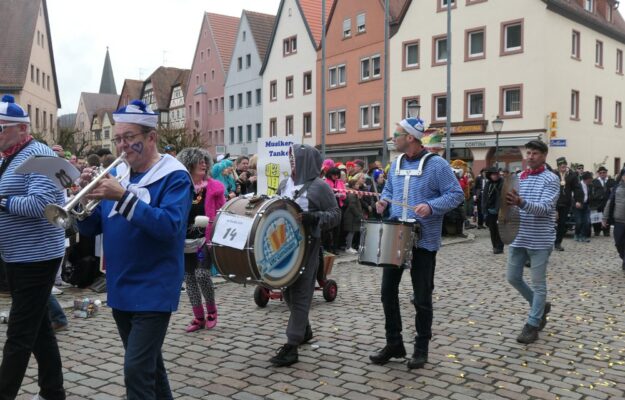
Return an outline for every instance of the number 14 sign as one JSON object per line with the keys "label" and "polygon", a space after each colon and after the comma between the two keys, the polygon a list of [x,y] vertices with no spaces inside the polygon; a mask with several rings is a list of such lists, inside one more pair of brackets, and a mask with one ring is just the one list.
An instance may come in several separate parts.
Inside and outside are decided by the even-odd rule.
{"label": "number 14 sign", "polygon": [[224,213],[219,216],[218,223],[215,227],[213,233],[212,242],[225,246],[242,250],[245,246],[250,231],[252,227],[253,222],[252,218],[232,214]]}

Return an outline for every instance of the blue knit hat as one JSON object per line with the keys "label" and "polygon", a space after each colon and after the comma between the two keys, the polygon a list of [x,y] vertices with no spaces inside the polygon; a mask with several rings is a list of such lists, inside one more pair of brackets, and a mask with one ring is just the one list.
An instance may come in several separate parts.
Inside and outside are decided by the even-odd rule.
{"label": "blue knit hat", "polygon": [[399,124],[407,133],[413,136],[418,139],[422,139],[424,132],[424,121],[418,118],[407,118],[402,120]]}
{"label": "blue knit hat", "polygon": [[31,123],[28,115],[20,105],[16,104],[13,96],[9,95],[4,95],[0,104],[0,119],[7,121],[23,123]]}
{"label": "blue knit hat", "polygon": [[157,127],[158,121],[158,115],[151,110],[150,107],[140,100],[133,100],[127,106],[119,108],[116,112],[113,113],[113,118],[116,123],[127,123],[136,124],[153,128]]}

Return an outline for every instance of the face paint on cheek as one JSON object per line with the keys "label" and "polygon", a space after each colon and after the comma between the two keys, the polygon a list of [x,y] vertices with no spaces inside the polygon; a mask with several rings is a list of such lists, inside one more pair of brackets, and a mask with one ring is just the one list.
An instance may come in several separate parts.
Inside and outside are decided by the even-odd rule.
{"label": "face paint on cheek", "polygon": [[139,154],[142,154],[144,147],[144,146],[143,142],[136,142],[138,143],[134,143],[130,146],[133,151]]}

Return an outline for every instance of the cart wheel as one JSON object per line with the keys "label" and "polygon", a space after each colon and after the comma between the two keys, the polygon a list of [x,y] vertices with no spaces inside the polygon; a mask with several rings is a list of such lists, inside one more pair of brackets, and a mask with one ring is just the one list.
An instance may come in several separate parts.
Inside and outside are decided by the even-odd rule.
{"label": "cart wheel", "polygon": [[264,308],[267,305],[269,300],[269,296],[268,289],[265,288],[260,286],[257,286],[254,292],[254,300],[258,307]]}
{"label": "cart wheel", "polygon": [[323,295],[324,299],[328,302],[330,302],[334,301],[337,295],[338,288],[336,282],[333,280],[327,280],[323,288]]}

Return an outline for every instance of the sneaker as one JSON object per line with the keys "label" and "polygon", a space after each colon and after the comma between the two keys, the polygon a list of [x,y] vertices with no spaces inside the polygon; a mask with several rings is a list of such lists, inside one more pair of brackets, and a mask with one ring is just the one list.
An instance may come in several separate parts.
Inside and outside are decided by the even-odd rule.
{"label": "sneaker", "polygon": [[424,367],[428,360],[428,356],[427,353],[423,353],[416,350],[413,354],[412,358],[409,359],[407,363],[407,367],[410,369],[419,369]]}
{"label": "sneaker", "polygon": [[299,344],[305,344],[309,342],[313,337],[313,333],[312,329],[310,325],[307,325],[306,328],[304,337],[301,343]]}
{"label": "sneaker", "polygon": [[198,330],[203,329],[205,328],[206,322],[205,320],[194,319],[186,328],[186,332],[189,333],[194,332]]}
{"label": "sneaker", "polygon": [[546,302],[544,308],[543,316],[542,316],[538,330],[541,331],[543,330],[547,322],[547,317],[549,313],[551,310],[551,304],[550,302]]}
{"label": "sneaker", "polygon": [[217,324],[217,313],[208,313],[205,321],[206,323],[205,325],[206,329],[213,329]]}
{"label": "sneaker", "polygon": [[61,287],[69,287],[73,286],[71,284],[66,282],[61,279],[59,279],[55,281],[54,286]]}
{"label": "sneaker", "polygon": [[524,326],[522,331],[517,338],[517,342],[524,344],[528,344],[532,343],[538,339],[538,334],[539,328],[526,323]]}
{"label": "sneaker", "polygon": [[346,250],[346,253],[351,254],[357,254],[358,252],[358,251],[352,248],[350,248]]}
{"label": "sneaker", "polygon": [[557,244],[554,246],[555,250],[560,251],[564,251],[564,248],[560,245],[562,244]]}
{"label": "sneaker", "polygon": [[53,286],[51,293],[54,295],[59,295],[63,294],[63,291],[58,288],[55,286]]}
{"label": "sneaker", "polygon": [[393,358],[402,358],[406,356],[406,352],[403,343],[396,345],[387,345],[380,351],[373,354],[369,356],[369,359],[375,364],[381,365],[385,364]]}
{"label": "sneaker", "polygon": [[493,249],[493,254],[501,254],[503,253],[503,249]]}
{"label": "sneaker", "polygon": [[270,361],[273,365],[278,367],[289,366],[297,362],[298,360],[298,353],[297,346],[286,344],[278,349],[276,356],[272,357]]}

